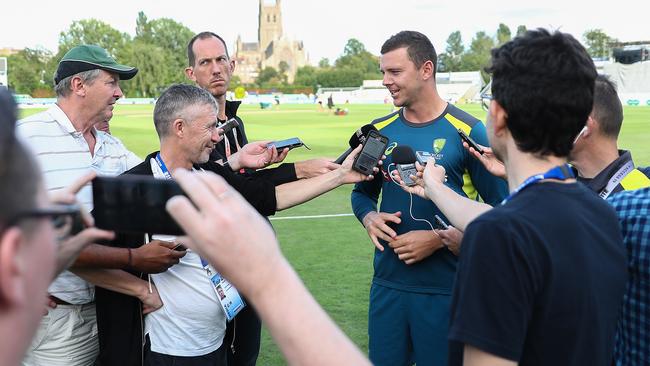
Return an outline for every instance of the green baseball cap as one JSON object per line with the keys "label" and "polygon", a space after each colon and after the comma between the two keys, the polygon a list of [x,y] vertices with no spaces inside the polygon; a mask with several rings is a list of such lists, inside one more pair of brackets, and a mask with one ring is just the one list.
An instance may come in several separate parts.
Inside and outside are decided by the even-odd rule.
{"label": "green baseball cap", "polygon": [[134,67],[119,64],[110,56],[106,50],[99,46],[95,45],[80,45],[69,50],[63,57],[59,63],[54,78],[55,85],[59,83],[63,79],[81,72],[97,69],[101,69],[118,74],[121,80],[127,80],[132,78],[137,74],[138,69]]}

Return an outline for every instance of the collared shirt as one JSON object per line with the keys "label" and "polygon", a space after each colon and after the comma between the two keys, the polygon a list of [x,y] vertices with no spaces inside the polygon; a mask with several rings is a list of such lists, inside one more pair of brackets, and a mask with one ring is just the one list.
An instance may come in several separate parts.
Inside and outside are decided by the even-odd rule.
{"label": "collared shirt", "polygon": [[[64,188],[68,186],[81,176],[92,170],[99,175],[114,176],[122,173],[140,163],[141,159],[127,149],[120,140],[113,136],[104,132],[94,130],[96,141],[93,155],[90,154],[89,146],[81,132],[77,131],[63,110],[58,105],[54,105],[47,110],[18,121],[16,130],[17,134],[34,153],[43,173],[45,185],[48,192]],[[94,287],[90,284],[70,272],[64,271],[50,286],[49,291],[52,295],[72,304],[82,304],[92,302],[94,297]],[[77,193],[77,200],[88,210],[92,210],[92,190],[90,182]]]}
{"label": "collared shirt", "polygon": [[617,366],[638,365],[645,365],[650,364],[650,187],[637,190],[621,192],[611,196],[608,200],[616,210],[621,226],[624,243],[628,257],[628,270],[629,276],[621,314],[618,325],[615,348],[615,360]]}
{"label": "collared shirt", "polygon": [[[585,178],[578,176],[577,180],[587,186],[591,190],[597,193],[601,193],[607,186],[610,180],[623,166],[629,162],[633,162],[632,157],[630,152],[625,150],[619,150],[619,157],[611,163],[597,175],[593,178]],[[611,192],[613,194],[625,190],[621,181]]]}

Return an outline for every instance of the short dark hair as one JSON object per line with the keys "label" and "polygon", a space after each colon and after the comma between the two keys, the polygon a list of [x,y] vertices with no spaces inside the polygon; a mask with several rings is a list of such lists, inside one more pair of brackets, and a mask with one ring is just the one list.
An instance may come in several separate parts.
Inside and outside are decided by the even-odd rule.
{"label": "short dark hair", "polygon": [[209,92],[196,86],[185,84],[173,84],[164,91],[156,101],[153,114],[154,124],[160,139],[168,135],[171,123],[178,118],[190,118],[189,114],[194,106],[207,104],[213,106],[216,112],[218,107],[214,98]]}
{"label": "short dark hair", "polygon": [[572,148],[574,138],[584,126],[592,108],[593,102],[594,85],[597,74],[593,61],[583,46],[573,36],[556,31],[552,33],[543,29],[529,31],[518,37],[491,51],[492,55],[491,64],[486,70],[492,74],[492,96],[507,112],[507,125],[518,147],[522,151],[544,156],[551,155],[566,157]]}
{"label": "short dark hair", "polygon": [[216,38],[221,41],[224,46],[226,53],[226,57],[230,58],[229,57],[228,51],[226,43],[223,38],[213,32],[205,31],[200,33],[199,33],[192,37],[188,44],[187,49],[188,62],[189,66],[193,66],[195,62],[195,55],[193,49],[193,45],[197,39],[201,39],[201,40],[209,38]]}
{"label": "short dark hair", "polygon": [[599,75],[596,79],[594,91],[594,98],[592,114],[599,126],[601,132],[606,136],[617,139],[620,132],[623,120],[623,111],[622,104],[618,96],[615,84],[606,75]]}
{"label": "short dark hair", "polygon": [[416,31],[402,31],[390,37],[382,46],[380,51],[382,55],[403,47],[407,47],[407,51],[409,58],[415,65],[419,69],[426,61],[430,61],[433,63],[434,71],[434,76],[437,65],[437,55],[433,45],[426,35]]}
{"label": "short dark hair", "polygon": [[5,229],[8,224],[21,213],[36,209],[38,192],[41,182],[40,171],[31,153],[15,136],[16,112],[16,105],[10,93],[5,90],[0,90],[0,203],[0,232]]}

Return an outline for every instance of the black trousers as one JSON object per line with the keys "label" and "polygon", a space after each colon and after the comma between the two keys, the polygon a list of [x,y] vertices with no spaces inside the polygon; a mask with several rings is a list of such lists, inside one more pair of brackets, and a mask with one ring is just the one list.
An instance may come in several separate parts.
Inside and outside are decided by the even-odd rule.
{"label": "black trousers", "polygon": [[144,366],[227,366],[227,352],[230,344],[224,340],[223,344],[216,350],[206,355],[192,357],[174,356],[158,353],[151,351],[149,338],[147,335],[144,351]]}
{"label": "black trousers", "polygon": [[227,344],[228,366],[253,366],[256,364],[260,349],[261,335],[261,321],[250,303],[246,300],[247,306],[236,316],[234,320],[228,323],[224,340],[224,344]]}

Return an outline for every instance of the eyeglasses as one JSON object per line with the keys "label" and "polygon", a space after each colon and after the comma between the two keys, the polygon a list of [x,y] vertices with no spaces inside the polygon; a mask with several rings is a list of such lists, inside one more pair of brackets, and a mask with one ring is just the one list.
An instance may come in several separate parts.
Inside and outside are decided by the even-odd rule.
{"label": "eyeglasses", "polygon": [[487,93],[481,93],[480,98],[481,96],[481,103],[482,107],[486,112],[489,108],[490,106],[490,104],[493,98],[490,91],[490,93],[485,92]]}
{"label": "eyeglasses", "polygon": [[481,90],[480,95],[482,108],[486,111],[488,110],[492,99],[493,99],[492,94],[491,85],[492,81],[490,79],[490,82]]}
{"label": "eyeglasses", "polygon": [[7,224],[4,228],[0,228],[0,233],[7,228],[17,225],[22,221],[29,219],[49,218],[55,232],[57,239],[61,240],[71,235],[75,235],[83,229],[83,222],[79,205],[51,205],[46,207],[22,212],[14,216],[12,219],[8,220]]}

